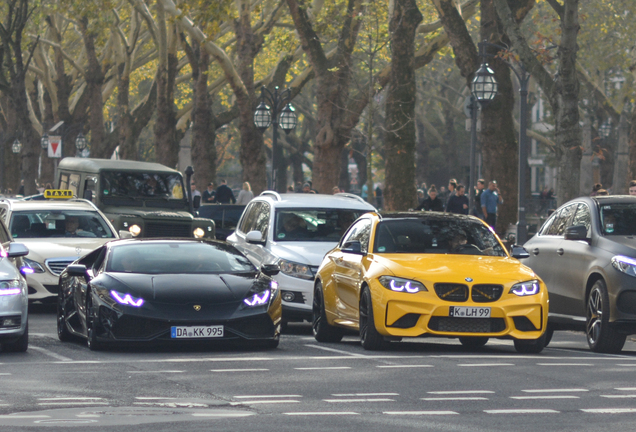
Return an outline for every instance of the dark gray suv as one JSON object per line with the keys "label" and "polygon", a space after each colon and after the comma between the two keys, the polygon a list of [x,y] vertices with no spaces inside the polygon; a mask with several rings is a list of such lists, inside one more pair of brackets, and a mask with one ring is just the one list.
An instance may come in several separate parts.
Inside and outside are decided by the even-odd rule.
{"label": "dark gray suv", "polygon": [[582,197],[571,201],[558,208],[544,224],[536,235],[524,245],[530,257],[522,261],[541,277],[547,286],[550,300],[548,330],[548,342],[553,330],[585,330],[590,349],[595,352],[616,353],[622,350],[627,335],[636,334],[636,196],[600,196],[596,197]]}

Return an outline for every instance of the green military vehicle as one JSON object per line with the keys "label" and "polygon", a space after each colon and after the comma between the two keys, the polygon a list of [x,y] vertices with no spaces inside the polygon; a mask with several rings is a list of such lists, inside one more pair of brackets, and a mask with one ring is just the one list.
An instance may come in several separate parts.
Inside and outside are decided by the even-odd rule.
{"label": "green military vehicle", "polygon": [[194,217],[191,204],[188,198],[181,173],[157,163],[153,163],[123,160],[76,158],[64,158],[59,164],[56,176],[56,187],[60,189],[71,190],[75,196],[85,198],[92,202],[106,215],[122,237],[152,238],[157,237],[178,237],[215,238],[215,229],[214,222],[208,219]]}

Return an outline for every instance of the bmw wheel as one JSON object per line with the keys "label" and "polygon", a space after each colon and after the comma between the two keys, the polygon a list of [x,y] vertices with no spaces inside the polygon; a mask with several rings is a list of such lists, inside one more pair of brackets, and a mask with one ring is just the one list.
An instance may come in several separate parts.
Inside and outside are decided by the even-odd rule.
{"label": "bmw wheel", "polygon": [[546,332],[542,336],[537,339],[526,340],[520,339],[514,339],[514,347],[518,353],[531,354],[535,354],[539,353],[543,350],[546,345]]}
{"label": "bmw wheel", "polygon": [[588,297],[586,309],[587,320],[586,333],[588,344],[592,351],[602,353],[619,353],[622,349],[626,339],[626,335],[620,334],[614,329],[609,321],[609,297],[604,280],[597,280],[593,286]]}
{"label": "bmw wheel", "polygon": [[366,350],[383,350],[388,346],[388,342],[384,340],[384,338],[377,330],[375,326],[371,295],[368,287],[364,287],[361,296],[359,306],[359,323],[361,343],[362,347]]}
{"label": "bmw wheel", "polygon": [[326,316],[321,282],[319,280],[315,286],[312,308],[313,315],[312,326],[313,335],[318,342],[341,342],[344,333],[343,329],[329,325]]}

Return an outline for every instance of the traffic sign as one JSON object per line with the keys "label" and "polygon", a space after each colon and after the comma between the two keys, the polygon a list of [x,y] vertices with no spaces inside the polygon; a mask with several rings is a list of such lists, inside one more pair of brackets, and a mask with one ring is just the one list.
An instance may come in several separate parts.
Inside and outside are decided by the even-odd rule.
{"label": "traffic sign", "polygon": [[62,140],[61,136],[49,136],[48,156],[51,158],[62,158]]}

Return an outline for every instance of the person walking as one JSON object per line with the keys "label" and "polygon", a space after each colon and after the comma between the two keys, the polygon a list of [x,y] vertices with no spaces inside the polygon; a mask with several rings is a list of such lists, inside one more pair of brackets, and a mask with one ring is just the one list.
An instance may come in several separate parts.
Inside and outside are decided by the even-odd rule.
{"label": "person walking", "polygon": [[437,196],[438,194],[437,189],[433,183],[428,190],[428,196],[415,210],[435,211],[442,212],[444,211],[444,205],[441,199]]}
{"label": "person walking", "polygon": [[383,206],[383,195],[382,184],[378,183],[375,189],[376,205],[377,209],[381,210]]}
{"label": "person walking", "polygon": [[236,201],[236,204],[241,205],[246,205],[253,199],[254,195],[252,191],[249,182],[244,182],[242,188],[243,189],[239,192],[238,197]]}
{"label": "person walking", "polygon": [[216,193],[216,200],[218,203],[227,204],[232,203],[232,204],[236,203],[236,199],[231,188],[229,188],[225,179],[221,179],[221,185],[217,188]]}
{"label": "person walking", "polygon": [[474,207],[472,210],[472,215],[477,217],[483,220],[485,219],[481,206],[481,197],[485,189],[485,179],[478,179],[476,188],[474,192]]}
{"label": "person walking", "polygon": [[469,200],[465,193],[465,188],[463,184],[458,184],[455,190],[455,194],[450,196],[449,200],[446,207],[446,212],[448,213],[461,214],[468,215],[469,209]]}
{"label": "person walking", "polygon": [[636,180],[632,180],[631,182],[630,180],[628,191],[629,191],[629,195],[636,195]]}
{"label": "person walking", "polygon": [[202,204],[210,204],[215,202],[216,192],[214,188],[214,184],[213,182],[209,182],[207,186],[207,188],[202,194]]}
{"label": "person walking", "polygon": [[494,229],[496,229],[497,209],[499,204],[503,203],[503,200],[498,189],[496,180],[489,181],[488,189],[483,192],[481,196],[481,204],[486,223]]}
{"label": "person walking", "polygon": [[[191,192],[193,204],[193,207],[196,209],[200,207],[202,201],[201,199],[202,195],[201,192],[196,189],[196,183],[193,181],[191,181]],[[155,179],[152,176],[151,179]],[[156,179],[155,182],[156,184]]]}

